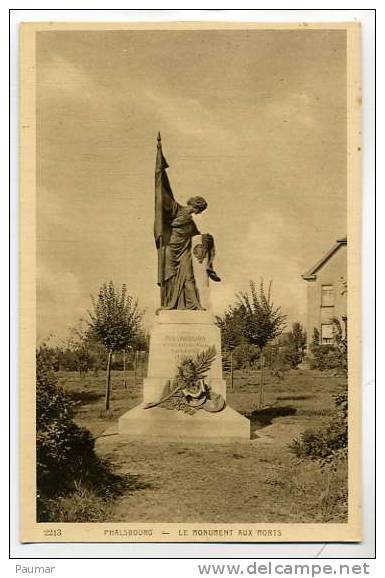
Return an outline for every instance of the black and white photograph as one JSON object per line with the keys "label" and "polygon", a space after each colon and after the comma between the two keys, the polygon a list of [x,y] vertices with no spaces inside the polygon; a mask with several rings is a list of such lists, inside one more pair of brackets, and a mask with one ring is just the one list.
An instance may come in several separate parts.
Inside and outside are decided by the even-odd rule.
{"label": "black and white photograph", "polygon": [[23,23],[21,31],[21,440],[21,542],[214,542],[361,541],[360,356],[360,25],[356,23],[227,24],[203,23]]}

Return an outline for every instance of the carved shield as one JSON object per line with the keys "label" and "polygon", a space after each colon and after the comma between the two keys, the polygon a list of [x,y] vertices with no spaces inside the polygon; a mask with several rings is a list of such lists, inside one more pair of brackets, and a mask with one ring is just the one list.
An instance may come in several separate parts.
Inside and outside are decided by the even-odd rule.
{"label": "carved shield", "polygon": [[193,252],[194,256],[197,258],[200,263],[202,263],[205,258],[207,254],[207,248],[201,243],[199,244],[198,244],[194,247]]}

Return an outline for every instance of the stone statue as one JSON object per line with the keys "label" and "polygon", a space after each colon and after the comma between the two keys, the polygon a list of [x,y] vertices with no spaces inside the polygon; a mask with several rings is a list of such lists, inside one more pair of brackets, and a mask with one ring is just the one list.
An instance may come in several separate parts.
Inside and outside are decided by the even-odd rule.
{"label": "stone statue", "polygon": [[[207,208],[207,203],[203,197],[195,196],[187,200],[187,206],[183,206],[176,202],[173,195],[166,171],[168,164],[162,153],[161,139],[159,133],[158,138],[155,174],[155,221],[154,230],[155,240],[158,251],[158,284],[161,289],[161,309],[203,310],[194,276],[192,257],[192,237],[200,234],[193,219],[193,214],[199,214]],[[207,274],[213,281],[220,281],[213,267],[214,251],[214,241],[212,235],[202,235],[202,245],[196,248],[195,257],[200,260],[207,256]]]}
{"label": "stone statue", "polygon": [[211,310],[209,280],[220,281],[213,267],[214,251],[214,240],[210,234],[200,234],[192,217],[206,209],[207,203],[201,196],[193,196],[184,207],[174,199],[166,171],[168,165],[163,155],[159,134],[155,174],[155,219],[154,230],[156,246],[158,250],[158,281],[161,291],[161,306],[156,315],[150,333],[147,375],[143,381],[143,403],[128,411],[119,418],[119,435],[141,437],[147,440],[169,439],[175,442],[228,440],[232,442],[250,439],[250,421],[232,409],[226,402],[226,381],[223,377],[222,368],[221,335]]}

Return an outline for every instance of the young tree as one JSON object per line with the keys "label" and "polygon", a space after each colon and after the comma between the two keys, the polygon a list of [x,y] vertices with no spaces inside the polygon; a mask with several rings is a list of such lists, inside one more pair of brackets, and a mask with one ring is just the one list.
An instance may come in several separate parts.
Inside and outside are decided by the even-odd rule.
{"label": "young tree", "polygon": [[80,379],[83,379],[93,364],[94,359],[91,350],[91,339],[88,330],[88,324],[84,319],[80,319],[77,325],[69,328],[69,337],[67,341],[67,348],[72,354],[73,361],[79,374]]}
{"label": "young tree", "polygon": [[346,324],[346,317],[341,320],[345,324],[344,328],[341,321],[338,317],[332,317],[333,329],[333,342],[337,353],[339,364],[340,369],[347,372],[348,362],[348,342]]}
{"label": "young tree", "polygon": [[90,336],[103,344],[107,351],[108,356],[107,361],[106,389],[105,398],[105,408],[107,412],[110,407],[111,375],[111,361],[113,352],[126,349],[134,339],[139,330],[143,312],[138,310],[138,303],[127,292],[127,287],[123,284],[121,290],[116,288],[111,280],[109,283],[104,283],[100,289],[96,300],[92,295],[93,312],[88,311],[89,319]]}
{"label": "young tree", "polygon": [[288,336],[290,341],[301,356],[301,360],[303,359],[306,343],[306,331],[304,331],[302,324],[299,322],[292,323],[292,328],[290,332],[289,330]]}
{"label": "young tree", "polygon": [[131,342],[123,351],[123,389],[127,390],[127,362],[133,365],[134,373],[134,388],[136,385],[136,379],[138,360],[139,359],[141,363],[141,367],[142,371],[149,348],[149,343],[150,335],[142,329],[139,329]]}
{"label": "young tree", "polygon": [[224,316],[216,316],[216,325],[221,329],[221,337],[222,347],[225,352],[229,353],[230,357],[231,388],[233,389],[234,385],[234,362],[233,355],[234,349],[241,344],[243,337],[243,324],[244,322],[241,308],[238,304],[237,306],[229,306],[223,315]]}
{"label": "young tree", "polygon": [[259,400],[259,407],[262,407],[264,402],[264,349],[267,344],[281,334],[286,325],[286,315],[282,314],[280,307],[275,307],[271,299],[271,288],[272,282],[270,281],[267,295],[264,288],[263,278],[260,280],[259,291],[254,281],[249,281],[250,292],[240,292],[238,295],[238,302],[243,318],[243,333],[248,342],[258,347],[260,351],[261,363],[260,393]]}
{"label": "young tree", "polygon": [[289,362],[292,367],[297,367],[303,360],[305,351],[306,341],[306,333],[303,329],[303,326],[298,322],[292,323],[292,328],[286,335],[285,343],[286,347],[286,356]]}
{"label": "young tree", "polygon": [[320,334],[319,330],[315,327],[314,326],[313,331],[311,347],[316,347],[320,345]]}

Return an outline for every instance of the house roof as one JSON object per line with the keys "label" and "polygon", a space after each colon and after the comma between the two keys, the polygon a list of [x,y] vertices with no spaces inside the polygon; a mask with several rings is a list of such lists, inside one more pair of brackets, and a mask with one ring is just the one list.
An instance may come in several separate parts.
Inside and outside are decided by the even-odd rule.
{"label": "house roof", "polygon": [[347,236],[337,240],[331,248],[316,264],[303,274],[301,275],[304,280],[312,280],[316,279],[316,275],[317,271],[323,267],[326,262],[339,250],[342,245],[347,245]]}

